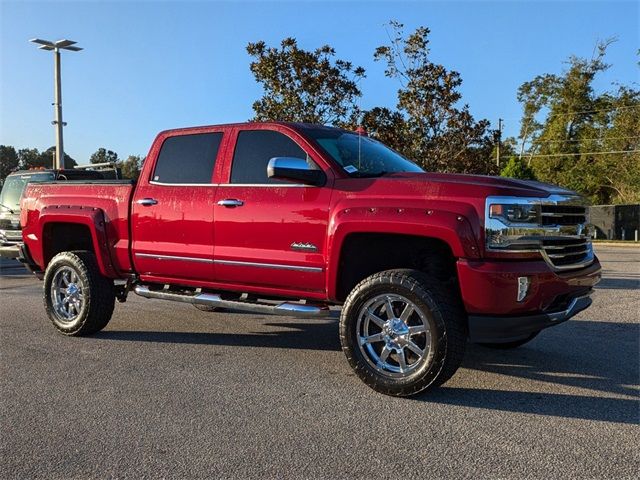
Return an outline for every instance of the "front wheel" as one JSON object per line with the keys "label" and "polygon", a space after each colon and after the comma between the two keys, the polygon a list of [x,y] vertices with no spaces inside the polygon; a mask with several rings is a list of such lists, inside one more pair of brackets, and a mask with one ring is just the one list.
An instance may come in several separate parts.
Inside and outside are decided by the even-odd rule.
{"label": "front wheel", "polygon": [[440,284],[421,272],[413,270],[390,270],[377,273],[360,282],[349,295],[343,307],[340,322],[340,336],[343,351],[356,374],[370,387],[382,393],[397,396],[413,395],[433,386],[441,385],[455,373],[462,361],[466,344],[465,315],[455,295],[442,288]]}
{"label": "front wheel", "polygon": [[115,302],[115,288],[112,280],[102,276],[93,253],[86,251],[60,252],[51,261],[47,267],[44,279],[44,301],[46,312],[54,326],[60,333],[71,336],[77,336],[88,335],[102,330],[108,323],[113,313]]}

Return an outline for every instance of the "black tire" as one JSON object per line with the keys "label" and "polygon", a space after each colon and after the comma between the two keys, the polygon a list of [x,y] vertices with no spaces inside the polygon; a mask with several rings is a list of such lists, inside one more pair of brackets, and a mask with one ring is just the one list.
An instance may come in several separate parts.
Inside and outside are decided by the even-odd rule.
{"label": "black tire", "polygon": [[[340,337],[342,349],[355,372],[368,386],[381,393],[396,396],[409,396],[442,384],[452,377],[462,362],[467,339],[466,324],[466,315],[457,294],[445,290],[439,282],[416,270],[400,269],[379,272],[361,281],[348,296],[343,307],[340,320]],[[403,336],[393,329],[389,332],[389,315],[384,302],[385,311],[379,310],[380,315],[374,315],[376,321],[369,321],[372,317],[365,313],[387,297],[392,300],[390,304],[393,317],[397,319],[403,316],[395,310],[402,307],[404,299],[413,304],[412,311],[406,322],[398,327],[409,333]],[[411,365],[407,361],[406,345],[393,350],[396,340],[401,338],[403,343],[406,338],[417,343],[424,341],[423,356],[407,351],[409,355],[413,355],[418,359]],[[385,335],[386,340],[375,340],[377,346],[372,343],[361,346],[361,331],[362,325],[380,329],[380,333],[367,338]],[[385,371],[385,365],[395,362],[400,372]],[[410,333],[412,328],[427,330],[420,341],[420,333]],[[373,355],[378,353],[380,349],[377,368],[374,364]],[[381,364],[385,349],[389,349],[385,359],[390,359]],[[385,313],[384,327],[378,325]]]}
{"label": "black tire", "polygon": [[[47,314],[54,326],[60,333],[70,336],[81,336],[93,334],[103,329],[110,321],[114,308],[116,295],[113,281],[103,276],[100,271],[93,253],[86,251],[59,252],[51,261],[47,267],[44,279],[44,303]],[[71,279],[77,279],[76,283],[71,281],[75,288],[72,301],[68,300],[69,283],[67,283],[64,294],[60,293],[56,286],[65,287],[64,282]],[[76,304],[71,313],[71,307],[67,307],[68,312],[62,307],[58,308],[54,305],[54,298],[62,298],[62,294],[67,298],[66,304],[72,303]],[[62,306],[65,302],[55,302]],[[63,313],[70,313],[68,318]]]}
{"label": "black tire", "polygon": [[496,343],[491,343],[479,342],[477,344],[487,348],[498,349],[513,349],[521,346],[529,342],[535,338],[541,331],[536,331],[521,339],[508,342]]}

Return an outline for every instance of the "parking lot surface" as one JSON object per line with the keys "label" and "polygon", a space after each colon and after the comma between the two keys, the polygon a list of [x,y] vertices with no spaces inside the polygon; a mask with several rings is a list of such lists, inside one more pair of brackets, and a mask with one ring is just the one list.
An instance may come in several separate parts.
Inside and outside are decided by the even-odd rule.
{"label": "parking lot surface", "polygon": [[67,338],[55,332],[43,312],[41,283],[14,262],[2,261],[0,272],[0,478],[84,478],[133,477],[196,478],[200,477],[355,478],[449,477],[556,478],[632,478],[640,471],[638,440],[640,416],[640,248],[597,246],[605,273],[591,308],[562,325],[543,332],[534,340],[520,349],[500,352],[469,344],[463,367],[445,386],[412,399],[391,398],[372,391],[353,374],[340,350],[336,322],[231,313],[204,313],[188,305],[139,298],[131,294],[126,304],[117,304],[113,319],[104,331],[90,338]]}

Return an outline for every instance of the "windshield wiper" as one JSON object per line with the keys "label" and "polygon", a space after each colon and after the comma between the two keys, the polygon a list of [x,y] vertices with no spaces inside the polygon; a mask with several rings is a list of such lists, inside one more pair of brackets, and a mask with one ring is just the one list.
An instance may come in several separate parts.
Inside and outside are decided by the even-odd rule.
{"label": "windshield wiper", "polygon": [[0,204],[0,206],[8,210],[11,214],[15,214],[15,212],[9,207],[3,204]]}

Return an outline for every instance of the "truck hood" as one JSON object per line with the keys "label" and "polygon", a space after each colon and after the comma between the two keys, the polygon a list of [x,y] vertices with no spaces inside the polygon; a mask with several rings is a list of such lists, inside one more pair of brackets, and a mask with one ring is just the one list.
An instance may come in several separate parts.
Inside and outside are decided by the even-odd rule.
{"label": "truck hood", "polygon": [[575,192],[553,185],[535,181],[515,179],[511,178],[475,175],[435,173],[422,172],[418,173],[403,172],[389,174],[372,178],[354,178],[340,179],[336,181],[335,188],[344,191],[347,197],[373,198],[388,199],[392,198],[408,200],[414,199],[427,202],[440,201],[450,201],[473,204],[484,209],[484,202],[487,196],[500,196],[544,198],[554,195],[578,196]]}
{"label": "truck hood", "polygon": [[391,206],[401,208],[411,208],[444,210],[465,216],[470,222],[477,238],[481,238],[484,219],[486,198],[490,196],[544,198],[554,195],[578,196],[575,192],[556,186],[540,182],[507,178],[476,175],[433,173],[412,173],[405,172],[389,174],[373,178],[357,178],[339,179],[335,181],[334,188],[338,193],[336,200],[342,209],[353,207],[362,207]]}
{"label": "truck hood", "polygon": [[421,184],[430,194],[445,195],[451,192],[455,192],[458,198],[468,196],[472,197],[494,195],[539,197],[543,198],[552,195],[577,195],[576,193],[555,185],[529,180],[523,180],[503,177],[461,174],[431,173],[396,173],[379,178],[394,182],[401,182],[408,186],[417,187]]}

